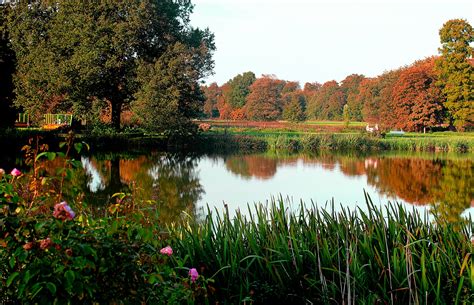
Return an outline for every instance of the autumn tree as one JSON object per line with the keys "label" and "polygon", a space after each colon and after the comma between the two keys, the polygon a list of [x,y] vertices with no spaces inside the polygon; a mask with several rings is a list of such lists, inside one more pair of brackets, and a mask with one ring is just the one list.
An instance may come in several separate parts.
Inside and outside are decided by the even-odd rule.
{"label": "autumn tree", "polygon": [[473,55],[474,48],[469,45],[474,41],[474,29],[466,20],[458,19],[453,19],[445,23],[439,32],[442,46],[439,50],[442,56],[438,62],[438,66],[440,74],[440,84],[443,88],[443,92],[446,96],[446,101],[445,105],[451,116],[452,124],[459,130],[463,130],[469,124],[474,123],[474,67],[468,61]]}
{"label": "autumn tree", "polygon": [[384,73],[376,78],[365,79],[361,81],[358,94],[355,99],[355,103],[361,105],[363,120],[372,123],[377,123],[380,125],[392,125],[394,120],[391,102],[392,96],[392,89],[395,82],[398,78],[400,71],[398,70],[392,70]]}
{"label": "autumn tree", "polygon": [[264,75],[253,83],[250,87],[250,93],[247,98],[247,102],[245,108],[247,118],[254,120],[270,121],[279,119],[281,117],[282,109],[282,91],[285,85],[284,81],[280,80],[273,76]]}
{"label": "autumn tree", "polygon": [[430,58],[414,63],[412,66],[402,69],[398,78],[393,87],[391,105],[394,114],[396,118],[393,122],[393,127],[415,131],[421,131],[428,127],[432,127],[442,123],[444,111],[443,102],[443,96],[441,90],[436,84],[437,76],[434,70],[434,58]]}
{"label": "autumn tree", "polygon": [[322,85],[321,84],[317,82],[313,82],[313,83],[308,82],[304,84],[303,90],[304,94],[308,96],[316,92],[320,89],[321,89]]}
{"label": "autumn tree", "polygon": [[222,91],[220,87],[215,82],[207,86],[203,86],[202,90],[203,90],[205,98],[203,109],[204,114],[208,117],[213,118],[219,117],[218,102],[219,98],[223,96]]}
{"label": "autumn tree", "polygon": [[[212,70],[213,35],[207,30],[202,30],[191,27],[189,17],[192,12],[193,6],[189,0],[181,1],[129,1],[125,0],[92,2],[88,1],[54,1],[44,0],[42,1],[21,1],[13,7],[9,20],[10,39],[18,60],[15,82],[17,96],[16,105],[39,116],[46,109],[53,111],[72,111],[79,117],[87,117],[94,101],[101,100],[111,109],[111,120],[114,128],[119,129],[121,112],[135,97],[139,91],[147,91],[139,86],[163,87],[164,83],[174,88],[166,88],[165,93],[156,93],[163,96],[183,85],[183,81],[196,82],[196,74],[203,76]],[[160,81],[160,86],[151,84],[158,79],[151,73],[139,72],[154,70],[160,75],[166,75],[167,71],[156,71],[156,68],[168,69],[162,63],[164,55],[167,59],[170,53],[174,54],[179,66],[184,67],[184,71],[193,71],[191,78],[181,74],[174,79],[180,83],[172,84],[169,79]],[[174,112],[176,98],[169,103],[163,104],[164,108],[170,106],[169,111]],[[177,48],[183,49],[183,58],[172,51]],[[177,108],[185,117],[189,114],[188,109]],[[189,83],[180,89],[186,90],[195,85]],[[149,82],[143,79],[144,75],[150,77]],[[197,96],[191,100],[199,101],[201,97]],[[180,97],[189,95],[181,92]],[[192,90],[196,94],[201,90]]]}
{"label": "autumn tree", "polygon": [[358,121],[362,121],[362,104],[358,103],[356,98],[359,93],[359,89],[360,83],[366,78],[362,75],[356,74],[351,74],[344,79],[341,83],[341,89],[343,93],[345,102],[348,106],[350,119]]}
{"label": "autumn tree", "polygon": [[342,118],[342,114],[344,102],[344,95],[342,91],[337,82],[333,80],[325,83],[322,86],[308,101],[307,114],[309,118],[321,119],[328,120],[337,120]]}
{"label": "autumn tree", "polygon": [[285,101],[283,106],[282,115],[283,119],[293,122],[297,122],[304,121],[306,117],[306,100],[305,96],[302,91],[295,91],[287,94],[282,97]]}
{"label": "autumn tree", "polygon": [[217,100],[217,105],[216,103],[219,113],[219,118],[222,119],[230,119],[231,117],[232,107],[227,101],[225,97],[228,96],[231,89],[230,85],[228,83],[224,83],[220,88],[223,94],[219,96]]}

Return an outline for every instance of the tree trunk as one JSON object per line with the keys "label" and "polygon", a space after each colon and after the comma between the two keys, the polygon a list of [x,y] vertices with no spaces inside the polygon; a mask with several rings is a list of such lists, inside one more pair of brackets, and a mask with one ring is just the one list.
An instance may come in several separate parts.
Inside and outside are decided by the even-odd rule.
{"label": "tree trunk", "polygon": [[119,102],[113,101],[115,102],[111,102],[112,113],[111,116],[111,122],[113,127],[116,131],[120,131],[121,112],[122,104],[123,103]]}

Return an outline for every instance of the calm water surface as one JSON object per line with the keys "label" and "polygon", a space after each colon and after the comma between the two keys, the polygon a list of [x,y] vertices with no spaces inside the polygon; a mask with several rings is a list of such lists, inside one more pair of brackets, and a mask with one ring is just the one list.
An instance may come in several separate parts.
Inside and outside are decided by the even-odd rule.
{"label": "calm water surface", "polygon": [[110,200],[110,195],[116,192],[132,192],[138,198],[155,200],[160,206],[163,220],[168,222],[180,218],[184,213],[194,216],[201,216],[207,214],[207,206],[223,211],[225,203],[233,216],[238,209],[246,213],[248,204],[267,201],[280,196],[284,198],[290,208],[297,208],[301,199],[307,203],[313,202],[323,206],[333,199],[337,208],[345,207],[366,209],[364,190],[370,195],[374,203],[384,205],[396,201],[422,212],[428,211],[447,221],[457,221],[474,212],[474,155],[432,154],[389,154],[362,156],[350,154],[289,155],[269,154],[196,156],[154,152],[146,154],[130,156],[110,155],[81,157],[83,168],[74,182],[87,194],[85,200],[93,204],[102,205]]}

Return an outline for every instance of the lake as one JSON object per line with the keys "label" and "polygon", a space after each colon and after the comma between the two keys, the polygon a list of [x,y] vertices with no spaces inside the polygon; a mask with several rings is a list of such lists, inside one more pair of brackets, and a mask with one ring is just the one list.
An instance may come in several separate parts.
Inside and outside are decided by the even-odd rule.
{"label": "lake", "polygon": [[[397,201],[409,208],[435,215],[441,220],[451,222],[459,221],[474,211],[474,159],[472,154],[412,153],[388,153],[368,155],[324,152],[316,154],[302,154],[292,155],[275,153],[223,155],[205,155],[151,152],[128,154],[99,154],[81,157],[82,168],[78,169],[71,183],[85,193],[83,201],[100,209],[113,201],[111,195],[118,192],[130,193],[139,200],[154,200],[160,209],[162,221],[169,223],[188,216],[199,218],[207,214],[207,207],[223,211],[225,206],[233,216],[237,210],[247,214],[247,204],[262,203],[281,196],[289,208],[296,210],[301,200],[306,203],[314,203],[322,208],[333,199],[336,210],[346,207],[352,210],[357,207],[366,210],[364,190],[368,193],[376,205],[384,205]],[[52,170],[62,162],[56,160],[47,165]]]}

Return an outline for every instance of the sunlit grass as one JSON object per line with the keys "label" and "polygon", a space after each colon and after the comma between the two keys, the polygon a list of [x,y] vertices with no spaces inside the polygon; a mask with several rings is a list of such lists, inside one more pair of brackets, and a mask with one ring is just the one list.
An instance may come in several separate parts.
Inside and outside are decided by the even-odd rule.
{"label": "sunlit grass", "polygon": [[188,257],[192,264],[201,266],[203,272],[214,279],[217,287],[217,299],[228,304],[237,304],[245,301],[263,304],[471,304],[474,299],[472,292],[473,278],[473,266],[471,261],[472,245],[469,237],[473,229],[472,218],[461,224],[446,224],[440,225],[428,221],[426,217],[396,204],[383,208],[376,207],[367,196],[368,212],[343,210],[339,212],[322,210],[313,205],[301,206],[297,212],[291,213],[282,200],[271,202],[270,206],[256,205],[248,210],[250,216],[246,217],[239,213],[232,219],[225,213],[211,213],[200,223],[191,223],[187,226],[172,228],[174,248],[182,255]]}

